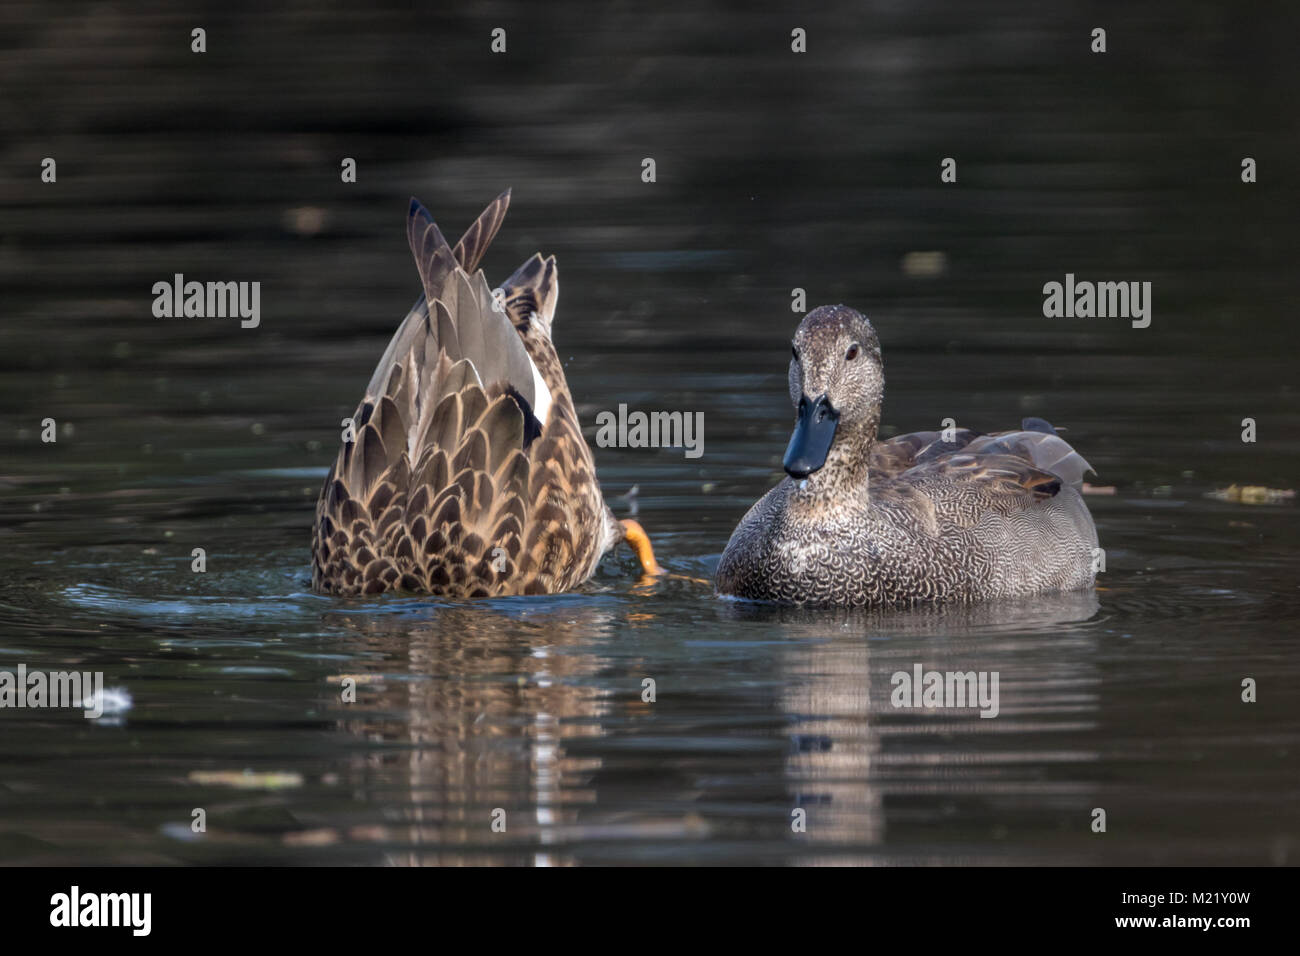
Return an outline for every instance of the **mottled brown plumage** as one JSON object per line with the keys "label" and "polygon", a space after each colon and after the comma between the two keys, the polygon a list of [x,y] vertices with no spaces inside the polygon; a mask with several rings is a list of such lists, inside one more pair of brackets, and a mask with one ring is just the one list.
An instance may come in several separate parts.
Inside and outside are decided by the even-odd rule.
{"label": "mottled brown plumage", "polygon": [[412,199],[407,236],[425,292],[391,339],[354,416],[356,441],[344,441],[318,501],[312,541],[314,590],[338,594],[366,594],[397,590],[457,598],[564,591],[588,579],[603,554],[620,540],[632,540],[650,570],[654,559],[636,524],[617,521],[605,504],[550,332],[559,289],[554,258],[532,257],[494,295],[477,266],[501,224],[510,199],[508,190],[484,211],[453,250],[422,205]]}
{"label": "mottled brown plumage", "polygon": [[885,442],[877,442],[884,382],[878,338],[868,319],[851,309],[835,305],[810,312],[795,335],[789,377],[791,400],[799,410],[799,422],[786,457],[787,477],[751,508],[734,531],[719,564],[715,582],[719,594],[792,604],[882,606],[953,600],[965,602],[1093,586],[1096,529],[1079,490],[1089,465],[1042,419],[1025,419],[1020,430],[983,435],[968,429],[906,434]]}

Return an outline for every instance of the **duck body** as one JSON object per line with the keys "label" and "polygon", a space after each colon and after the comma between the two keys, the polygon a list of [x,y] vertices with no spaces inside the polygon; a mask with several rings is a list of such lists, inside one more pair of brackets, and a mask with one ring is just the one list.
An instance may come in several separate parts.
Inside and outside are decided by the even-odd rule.
{"label": "duck body", "polygon": [[792,400],[800,415],[785,461],[788,475],[749,510],[731,536],[715,573],[718,594],[747,599],[822,606],[895,606],[948,601],[971,602],[1093,586],[1097,533],[1079,488],[1088,465],[1044,420],[1027,418],[1017,430],[986,435],[967,429],[914,433],[876,442],[883,377],[876,334],[865,317],[840,305],[810,312],[796,336],[790,374]]}
{"label": "duck body", "polygon": [[1069,486],[1018,514],[977,486],[965,488],[935,471],[874,480],[867,500],[825,509],[800,490],[798,480],[787,477],[749,510],[731,537],[717,571],[718,593],[751,599],[821,606],[895,606],[935,601],[975,601],[1092,586],[1096,533],[1080,492]]}
{"label": "duck body", "polygon": [[312,535],[312,586],[319,592],[348,595],[403,591],[451,598],[550,593],[571,589],[591,576],[603,554],[640,526],[616,520],[604,500],[550,332],[559,288],[554,258],[531,257],[494,294],[476,267],[501,224],[510,196],[508,190],[486,209],[453,250],[422,205],[412,199],[406,231],[425,292],[394,334],[352,418],[355,440],[345,438],[319,497]]}

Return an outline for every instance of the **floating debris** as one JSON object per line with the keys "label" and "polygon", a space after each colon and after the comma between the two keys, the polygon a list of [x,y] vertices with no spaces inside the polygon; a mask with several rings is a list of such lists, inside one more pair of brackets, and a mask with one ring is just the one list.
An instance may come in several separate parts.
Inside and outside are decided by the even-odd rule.
{"label": "floating debris", "polygon": [[93,719],[116,718],[129,711],[133,706],[133,697],[125,687],[117,687],[96,691],[76,702],[75,706],[89,712],[96,712],[101,716]]}
{"label": "floating debris", "polygon": [[1294,500],[1297,492],[1293,489],[1277,489],[1265,487],[1233,484],[1226,488],[1206,493],[1206,497],[1219,500],[1250,505],[1277,504]]}
{"label": "floating debris", "polygon": [[296,772],[256,772],[246,769],[242,771],[227,770],[223,771],[192,771],[188,776],[189,782],[202,785],[223,786],[249,790],[255,789],[276,790],[296,788],[302,786],[303,776]]}
{"label": "floating debris", "polygon": [[1109,496],[1113,496],[1117,494],[1117,490],[1116,486],[1097,486],[1084,482],[1082,486],[1082,493],[1086,495]]}
{"label": "floating debris", "polygon": [[911,251],[904,255],[901,262],[901,270],[903,274],[912,277],[923,277],[928,278],[943,275],[947,270],[947,255],[941,251]]}
{"label": "floating debris", "polygon": [[311,206],[300,206],[287,209],[282,215],[282,224],[286,231],[292,232],[302,236],[316,236],[326,228],[330,218],[327,210],[321,207]]}

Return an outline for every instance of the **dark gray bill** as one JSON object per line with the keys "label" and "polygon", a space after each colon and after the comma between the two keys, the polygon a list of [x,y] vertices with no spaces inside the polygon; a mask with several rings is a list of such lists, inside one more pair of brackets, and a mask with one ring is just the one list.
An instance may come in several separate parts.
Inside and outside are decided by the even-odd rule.
{"label": "dark gray bill", "polygon": [[835,435],[840,414],[832,408],[825,394],[810,403],[807,397],[801,395],[796,426],[784,456],[783,465],[786,472],[795,479],[803,479],[823,466]]}

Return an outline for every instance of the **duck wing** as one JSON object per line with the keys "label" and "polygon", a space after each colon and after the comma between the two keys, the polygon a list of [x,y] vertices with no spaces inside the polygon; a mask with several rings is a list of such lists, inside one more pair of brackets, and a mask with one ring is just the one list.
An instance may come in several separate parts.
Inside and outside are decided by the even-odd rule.
{"label": "duck wing", "polygon": [[1065,484],[1080,487],[1087,472],[1095,472],[1091,465],[1061,437],[1051,424],[1040,418],[1025,418],[1020,429],[985,434],[969,428],[955,428],[947,439],[941,431],[931,431],[908,433],[874,445],[870,453],[869,466],[872,477],[895,477],[918,465],[939,461],[958,452],[974,455],[1010,455],[1062,479]]}
{"label": "duck wing", "polygon": [[884,442],[878,442],[872,446],[869,459],[869,474],[873,477],[894,477],[917,465],[931,461],[964,448],[981,433],[971,429],[955,428],[947,439],[941,431],[915,432],[897,436]]}
{"label": "duck wing", "polygon": [[1038,418],[1025,418],[1020,430],[998,432],[978,437],[969,443],[964,450],[972,454],[1004,454],[1019,457],[1037,468],[1057,476],[1066,484],[1081,489],[1085,474],[1096,470],[1064,439],[1050,423]]}
{"label": "duck wing", "polygon": [[1025,510],[1060,493],[1064,486],[1078,487],[1090,465],[1052,429],[1024,428],[1020,430],[970,437],[958,451],[943,452],[935,442],[923,443],[916,455],[917,463],[881,484],[881,497],[902,496],[913,491],[921,492],[934,503],[937,512],[966,528],[978,523],[986,512],[1009,514]]}

